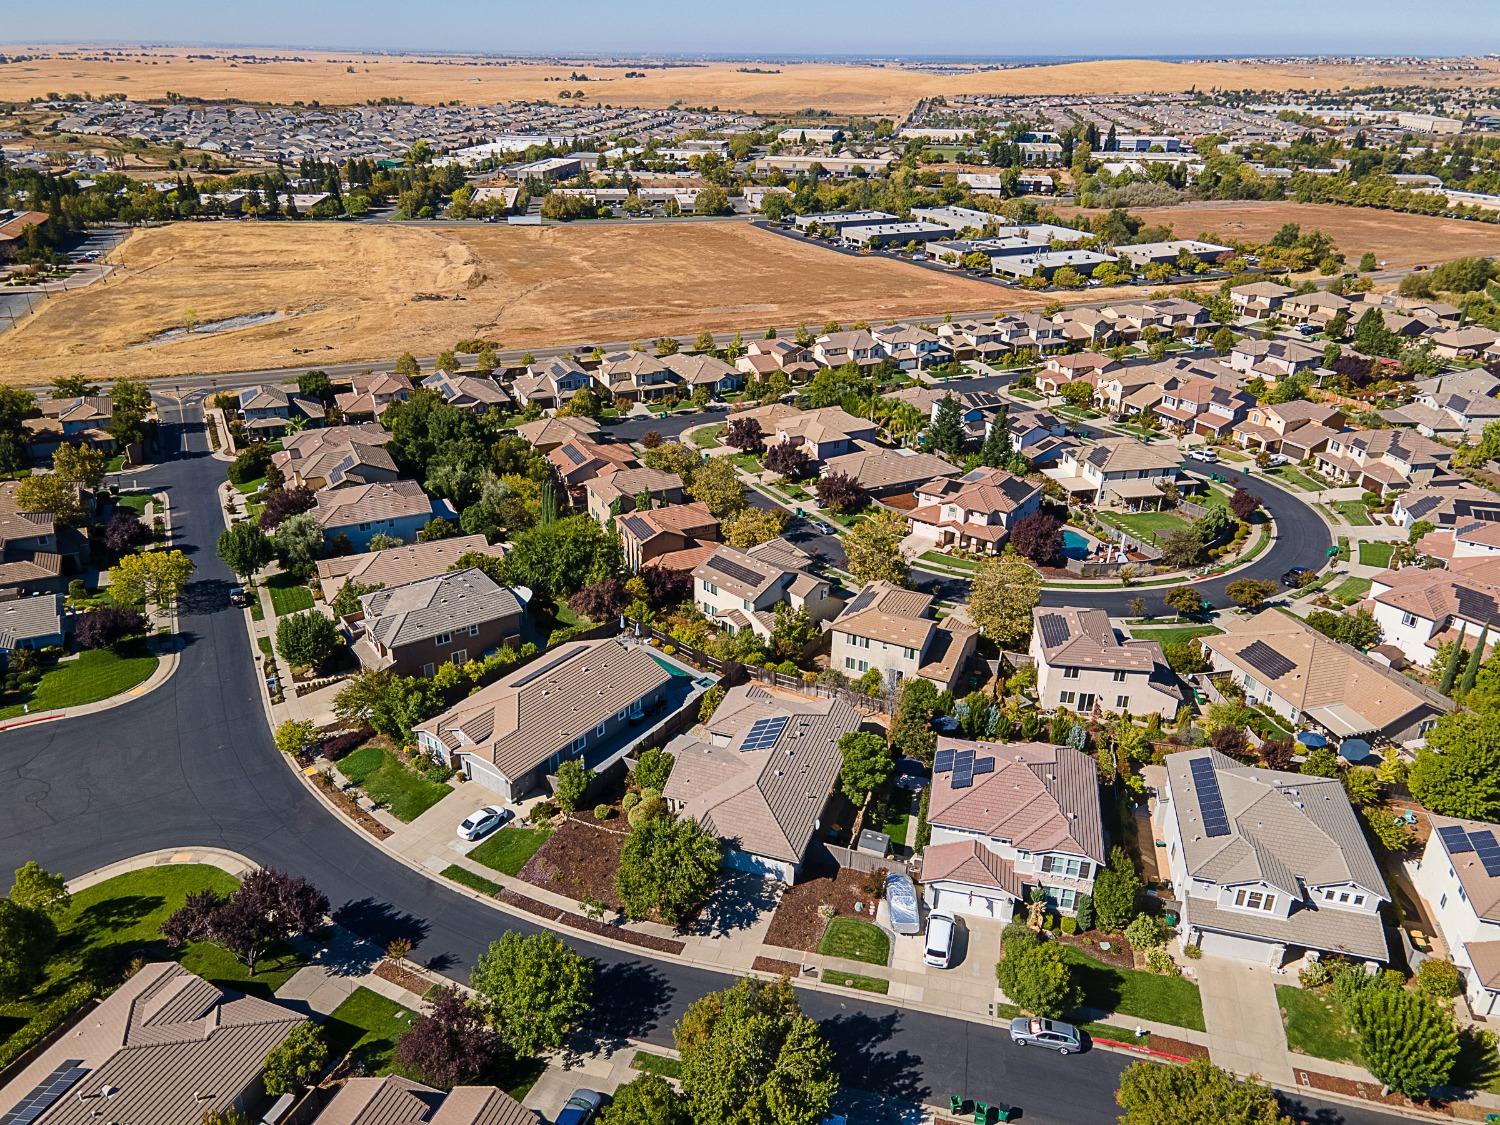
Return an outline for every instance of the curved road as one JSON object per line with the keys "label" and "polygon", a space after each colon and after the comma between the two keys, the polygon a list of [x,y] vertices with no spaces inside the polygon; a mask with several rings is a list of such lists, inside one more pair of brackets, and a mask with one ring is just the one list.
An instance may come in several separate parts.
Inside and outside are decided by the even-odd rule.
{"label": "curved road", "polygon": [[[339,922],[380,942],[399,934],[414,939],[424,962],[460,975],[503,930],[537,928],[465,897],[399,863],[327,812],[288,769],[270,740],[248,639],[239,612],[226,612],[231,577],[211,547],[222,525],[215,494],[225,466],[209,457],[198,408],[163,407],[165,462],[140,477],[170,492],[177,528],[199,567],[183,601],[184,661],[174,677],[147,697],[109,711],[0,733],[0,868],[13,868],[31,857],[70,876],[147,850],[198,845],[225,847],[308,877],[331,897]],[[802,1002],[835,1044],[845,1085],[898,1097],[939,1103],[951,1093],[1020,1104],[1031,1122],[1107,1121],[1113,1114],[1113,1093],[1128,1058],[1099,1050],[1071,1060],[1011,1046],[1002,1029],[804,989]],[[670,1043],[671,1027],[688,1003],[729,981],[720,974],[600,947],[569,937],[572,944],[599,962],[598,1005],[591,1025],[605,1038],[625,1036]],[[1301,1108],[1325,1124],[1395,1121],[1386,1115],[1308,1103]]]}

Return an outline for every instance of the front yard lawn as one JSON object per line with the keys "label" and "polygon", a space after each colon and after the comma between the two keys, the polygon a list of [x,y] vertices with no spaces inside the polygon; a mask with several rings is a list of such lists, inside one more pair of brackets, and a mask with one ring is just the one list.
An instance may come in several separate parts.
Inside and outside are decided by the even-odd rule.
{"label": "front yard lawn", "polygon": [[282,573],[274,575],[267,579],[265,584],[269,592],[275,615],[278,617],[312,608],[314,600],[311,591],[290,575]]}
{"label": "front yard lawn", "polygon": [[1276,987],[1277,999],[1286,1031],[1287,1044],[1290,1049],[1314,1057],[1343,1062],[1358,1062],[1357,1044],[1351,1028],[1331,998],[1298,987],[1284,985]]}
{"label": "front yard lawn", "polygon": [[0,694],[0,719],[16,717],[29,710],[34,713],[98,702],[122,693],[144,682],[155,670],[158,660],[143,639],[124,642],[114,648],[83,651],[75,658],[61,661],[45,672],[33,691]]}
{"label": "front yard lawn", "polygon": [[680,1078],[682,1073],[682,1062],[678,1059],[642,1050],[638,1050],[632,1058],[631,1069],[668,1078]]}
{"label": "front yard lawn", "polygon": [[1359,562],[1363,565],[1385,568],[1389,566],[1396,544],[1389,542],[1361,542],[1359,546]]}
{"label": "front yard lawn", "polygon": [[365,987],[358,987],[332,1012],[325,1026],[332,1058],[341,1058],[346,1052],[353,1051],[371,1075],[390,1074],[396,1042],[410,1026],[416,1015],[413,1011]]}
{"label": "front yard lawn", "polygon": [[1368,595],[1372,585],[1372,579],[1351,577],[1346,579],[1330,591],[1330,596],[1343,605],[1348,606],[1363,599]]}
{"label": "front yard lawn", "polygon": [[392,815],[403,821],[411,821],[451,792],[447,785],[428,780],[407,766],[392,752],[374,744],[368,744],[338,761],[337,769],[375,801],[388,808]]}
{"label": "front yard lawn", "polygon": [[524,865],[549,837],[550,831],[546,829],[507,826],[494,833],[468,854],[470,858],[486,866],[510,876],[517,876]]}
{"label": "front yard lawn", "polygon": [[1350,524],[1354,526],[1373,526],[1374,521],[1370,517],[1366,504],[1360,500],[1346,500],[1335,502],[1333,506],[1343,517]]}
{"label": "front yard lawn", "polygon": [[1082,988],[1085,1007],[1205,1031],[1200,994],[1197,984],[1179,977],[1169,977],[1136,970],[1118,968],[1096,960],[1070,946],[1061,945],[1062,956],[1075,967],[1075,976]]}
{"label": "front yard lawn", "polygon": [[1008,391],[1011,396],[1021,400],[1030,402],[1041,401],[1042,395],[1025,388],[1013,387]]}
{"label": "front yard lawn", "polygon": [[121,494],[115,498],[115,509],[129,511],[139,519],[144,516],[147,505],[151,499],[151,495],[147,493],[133,493],[131,494]]}
{"label": "front yard lawn", "polygon": [[878,965],[888,965],[890,950],[889,935],[879,927],[869,922],[847,917],[831,918],[817,948],[821,954]]}
{"label": "front yard lawn", "polygon": [[888,993],[889,980],[831,969],[823,972],[823,979],[825,983],[883,995]]}
{"label": "front yard lawn", "polygon": [[927,551],[920,555],[918,561],[960,570],[973,571],[978,569],[978,563],[959,557],[946,555],[936,551]]}
{"label": "front yard lawn", "polygon": [[1172,532],[1189,530],[1189,523],[1181,517],[1169,512],[1139,512],[1137,513],[1101,513],[1100,517],[1103,521],[1123,529],[1138,538],[1150,541],[1157,535]]}
{"label": "front yard lawn", "polygon": [[503,888],[498,884],[461,866],[455,865],[448,865],[440,874],[444,877],[480,893],[493,896],[498,894]]}
{"label": "front yard lawn", "polygon": [[720,436],[726,428],[726,424],[721,423],[695,429],[691,435],[691,441],[694,446],[700,449],[705,449],[717,446],[720,442]]}
{"label": "front yard lawn", "polygon": [[1285,465],[1266,470],[1267,475],[1276,477],[1305,491],[1312,492],[1320,491],[1327,486],[1320,483],[1305,471],[1290,465]]}
{"label": "front yard lawn", "polygon": [[1211,625],[1199,625],[1161,628],[1143,628],[1131,627],[1130,634],[1133,640],[1155,640],[1164,647],[1173,644],[1184,643],[1201,636],[1216,635],[1224,632],[1221,628]]}

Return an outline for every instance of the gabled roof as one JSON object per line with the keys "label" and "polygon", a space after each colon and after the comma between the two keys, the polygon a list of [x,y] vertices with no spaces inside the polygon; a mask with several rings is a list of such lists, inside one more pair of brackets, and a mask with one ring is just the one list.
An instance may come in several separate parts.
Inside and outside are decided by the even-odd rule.
{"label": "gabled roof", "polygon": [[398,480],[330,490],[326,488],[315,493],[315,506],[312,510],[315,519],[324,530],[380,520],[412,517],[432,513],[432,501],[415,481]]}
{"label": "gabled roof", "polygon": [[783,539],[777,539],[743,550],[723,544],[693,570],[693,578],[708,582],[746,600],[753,600],[775,583],[787,577],[804,575],[812,560],[805,552]]}
{"label": "gabled roof", "polygon": [[348,1078],[311,1125],[536,1125],[536,1115],[496,1087],[459,1086],[446,1091],[436,1090],[401,1076]]}
{"label": "gabled roof", "polygon": [[1071,607],[1037,607],[1033,609],[1034,627],[1046,664],[1050,667],[1070,667],[1114,671],[1131,671],[1149,674],[1166,666],[1161,647],[1156,641],[1120,641],[1110,623],[1107,612],[1101,609],[1082,609]]}
{"label": "gabled roof", "polygon": [[520,425],[516,432],[535,447],[544,451],[568,441],[581,438],[591,440],[597,438],[603,431],[591,418],[572,416],[557,416],[540,419]]}
{"label": "gabled roof", "polygon": [[789,438],[800,437],[811,443],[817,444],[864,435],[871,435],[879,428],[873,421],[853,416],[837,406],[833,406],[800,412],[781,419],[776,425],[777,431]]}
{"label": "gabled roof", "polygon": [[920,655],[936,624],[929,614],[933,599],[931,595],[905,589],[885,580],[867,583],[849,602],[831,625],[834,631],[914,648]]}
{"label": "gabled roof", "polygon": [[355,581],[363,585],[395,586],[442,574],[462,555],[475,551],[501,559],[505,553],[499,545],[489,546],[482,533],[414,544],[322,560],[317,564],[320,583]]}
{"label": "gabled roof", "polygon": [[880,447],[871,447],[831,458],[825,464],[825,473],[845,473],[865,490],[872,491],[916,485],[937,477],[957,475],[960,470],[946,459],[938,455]]}
{"label": "gabled roof", "polygon": [[[1476,915],[1481,919],[1500,924],[1500,875],[1489,875],[1468,838],[1468,834],[1488,832],[1500,840],[1500,825],[1484,822],[1444,816],[1429,811],[1426,815],[1432,826],[1433,834],[1462,886]],[[1450,846],[1444,829],[1460,829],[1464,834],[1468,849],[1455,852]]]}
{"label": "gabled roof", "polygon": [[366,633],[369,638],[390,649],[430,639],[444,633],[453,633],[508,617],[518,617],[522,611],[521,603],[510,589],[498,585],[480,569],[452,571],[364,594],[360,599]]}
{"label": "gabled roof", "polygon": [[1160,469],[1175,469],[1180,462],[1175,452],[1157,448],[1137,439],[1123,436],[1102,439],[1082,451],[1082,458],[1105,473]]}
{"label": "gabled roof", "polygon": [[970,839],[929,845],[923,849],[921,857],[921,879],[923,883],[947,881],[1002,890],[1019,900],[1024,896],[1024,883],[1011,862],[977,840]]}

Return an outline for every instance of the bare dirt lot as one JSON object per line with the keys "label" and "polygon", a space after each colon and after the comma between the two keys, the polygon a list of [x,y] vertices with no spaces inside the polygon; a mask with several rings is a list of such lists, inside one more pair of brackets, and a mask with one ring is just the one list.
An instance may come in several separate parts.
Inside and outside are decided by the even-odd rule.
{"label": "bare dirt lot", "polygon": [[[49,381],[62,373],[162,375],[381,360],[409,351],[429,356],[465,337],[484,336],[508,348],[612,343],[740,329],[757,335],[767,327],[867,320],[1042,305],[1047,299],[887,260],[852,257],[780,237],[733,220],[701,223],[595,224],[537,227],[427,227],[318,223],[185,223],[135,232],[116,255],[126,263],[106,282],[51,298],[34,316],[0,337],[0,381],[29,384]],[[246,325],[208,332],[210,325],[233,318],[250,318]]]}
{"label": "bare dirt lot", "polygon": [[[814,106],[837,113],[902,113],[919,98],[954,94],[1115,93],[1160,92],[1213,88],[1287,90],[1425,82],[1461,86],[1485,84],[1500,74],[1500,64],[1483,73],[1453,73],[1421,68],[1163,62],[1155,60],[1097,61],[950,74],[888,66],[825,64],[757,64],[776,73],[743,73],[734,62],[646,69],[643,77],[625,79],[626,63],[609,66],[592,59],[558,67],[514,60],[374,55],[312,51],[240,50],[231,59],[223,52],[125,48],[107,57],[99,47],[29,47],[16,52],[53,55],[0,66],[0,102],[57,94],[122,92],[135,99],[161,99],[169,92],[210,99],[235,98],[253,102],[319,101],[325,104],[359,104],[370,98],[393,97],[427,104],[455,99],[470,104],[518,100],[553,100],[564,90],[583,91],[585,103],[657,107],[679,104],[786,114]],[[574,72],[588,74],[588,82],[564,81]]]}
{"label": "bare dirt lot", "polygon": [[[1376,209],[1284,202],[1206,202],[1132,211],[1150,224],[1169,223],[1176,237],[1189,238],[1205,234],[1258,242],[1267,240],[1286,222],[1298,223],[1306,230],[1317,228],[1330,235],[1352,265],[1368,250],[1392,269],[1439,262],[1466,255],[1500,253],[1500,225],[1407,214]],[[1076,208],[1058,207],[1060,213],[1077,214]]]}

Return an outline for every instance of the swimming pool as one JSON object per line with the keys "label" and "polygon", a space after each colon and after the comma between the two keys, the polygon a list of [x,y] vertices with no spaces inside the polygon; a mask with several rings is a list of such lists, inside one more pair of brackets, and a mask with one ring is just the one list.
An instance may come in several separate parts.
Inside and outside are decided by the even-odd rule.
{"label": "swimming pool", "polygon": [[1090,540],[1079,532],[1066,528],[1062,530],[1063,544],[1063,553],[1065,557],[1075,559],[1086,559],[1090,553],[1091,547]]}

